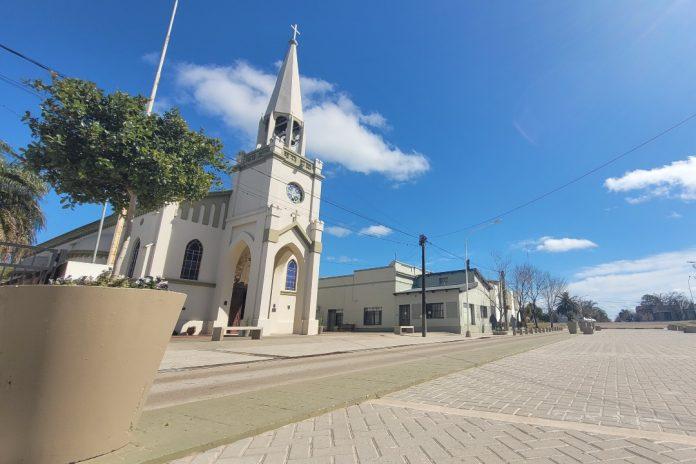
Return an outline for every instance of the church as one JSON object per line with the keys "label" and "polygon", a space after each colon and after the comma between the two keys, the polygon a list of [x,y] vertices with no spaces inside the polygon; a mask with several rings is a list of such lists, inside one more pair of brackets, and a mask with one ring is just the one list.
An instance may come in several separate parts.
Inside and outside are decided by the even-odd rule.
{"label": "church", "polygon": [[[232,172],[233,190],[212,192],[200,202],[171,204],[134,218],[129,246],[123,266],[115,272],[132,277],[161,276],[169,282],[170,289],[188,294],[175,329],[179,333],[211,334],[214,326],[261,326],[265,334],[315,334],[319,331],[316,316],[319,269],[323,226],[319,218],[322,181],[322,161],[305,157],[307,141],[303,115],[297,54],[297,40],[292,37],[267,108],[259,122],[256,147],[253,151],[239,154]],[[93,275],[104,269],[116,219],[114,214],[106,219],[102,235],[98,237],[99,220],[42,243],[41,247],[64,250],[67,257],[65,275]],[[96,264],[91,263],[96,248]]]}

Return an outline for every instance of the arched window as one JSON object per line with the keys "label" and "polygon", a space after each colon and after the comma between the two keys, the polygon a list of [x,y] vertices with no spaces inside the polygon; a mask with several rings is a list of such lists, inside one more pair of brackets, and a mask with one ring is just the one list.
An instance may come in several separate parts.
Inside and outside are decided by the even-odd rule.
{"label": "arched window", "polygon": [[297,273],[297,262],[293,259],[288,262],[287,266],[286,275],[285,290],[290,291],[296,291]]}
{"label": "arched window", "polygon": [[132,248],[131,257],[127,271],[127,277],[132,278],[134,274],[136,264],[139,252],[140,244],[140,239],[136,239]]}
{"label": "arched window", "polygon": [[200,241],[194,239],[187,244],[181,271],[181,279],[193,280],[197,280],[199,272],[203,251],[203,247]]}

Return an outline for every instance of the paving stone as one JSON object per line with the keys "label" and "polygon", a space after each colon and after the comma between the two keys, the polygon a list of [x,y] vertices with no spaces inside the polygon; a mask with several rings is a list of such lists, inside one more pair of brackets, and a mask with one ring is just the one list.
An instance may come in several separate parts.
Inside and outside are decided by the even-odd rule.
{"label": "paving stone", "polygon": [[[696,440],[693,445],[637,438],[629,430],[640,430],[696,436],[696,362],[696,337],[688,338],[669,332],[651,331],[615,331],[601,331],[591,337],[577,337],[450,375],[391,394],[386,398],[408,403],[371,402],[344,408],[210,451],[204,456],[217,456],[209,464],[235,463],[332,464],[417,464],[523,462],[562,464],[608,462],[651,463],[696,462]],[[589,433],[575,430],[569,425],[579,423],[620,427],[614,434]],[[526,418],[553,419],[555,426],[540,426]],[[475,416],[480,412],[501,414],[497,416]],[[175,464],[190,464],[181,459]]]}

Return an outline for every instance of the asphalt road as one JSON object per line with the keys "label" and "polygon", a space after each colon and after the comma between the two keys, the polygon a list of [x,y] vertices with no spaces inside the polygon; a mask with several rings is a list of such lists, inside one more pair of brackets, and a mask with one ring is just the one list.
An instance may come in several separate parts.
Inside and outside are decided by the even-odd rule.
{"label": "asphalt road", "polygon": [[191,369],[158,373],[150,393],[144,410],[150,410],[230,395],[255,391],[272,387],[316,380],[340,374],[347,374],[441,356],[456,352],[460,358],[462,352],[470,353],[474,366],[480,354],[493,348],[507,354],[512,347],[519,345],[526,339],[550,336],[538,334],[515,337],[496,337],[418,345],[376,349],[355,352],[296,358],[271,359],[242,364]]}

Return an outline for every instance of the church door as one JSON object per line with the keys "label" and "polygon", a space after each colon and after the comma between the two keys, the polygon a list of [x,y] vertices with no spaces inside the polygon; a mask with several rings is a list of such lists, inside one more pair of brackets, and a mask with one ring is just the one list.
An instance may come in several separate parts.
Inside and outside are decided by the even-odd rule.
{"label": "church door", "polygon": [[247,288],[247,284],[240,282],[234,284],[233,293],[231,299],[230,309],[228,321],[228,326],[239,326],[241,321],[244,317],[244,313]]}

